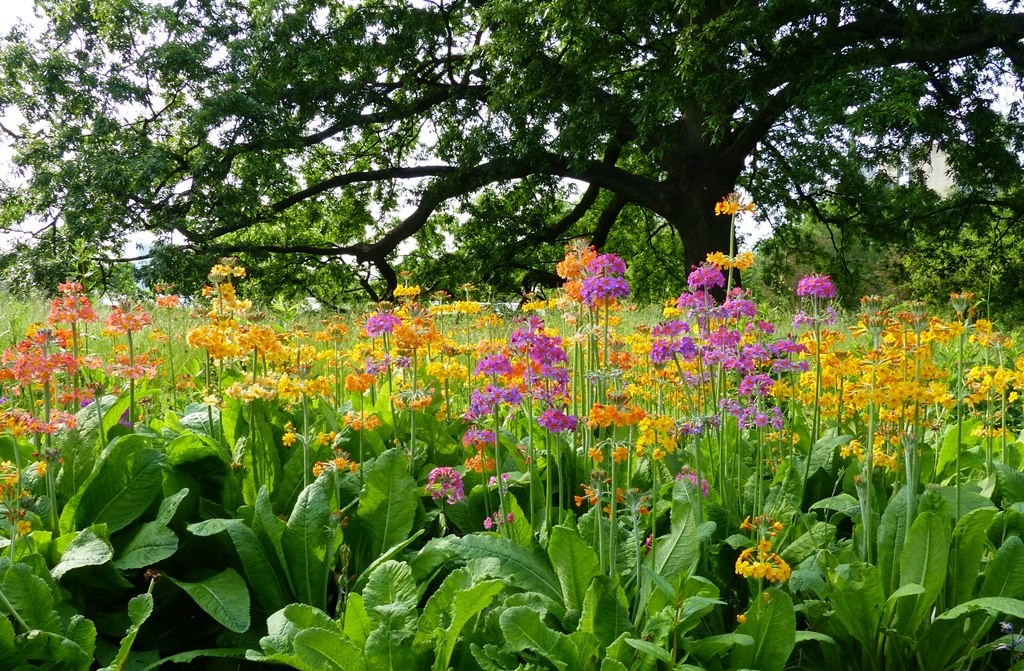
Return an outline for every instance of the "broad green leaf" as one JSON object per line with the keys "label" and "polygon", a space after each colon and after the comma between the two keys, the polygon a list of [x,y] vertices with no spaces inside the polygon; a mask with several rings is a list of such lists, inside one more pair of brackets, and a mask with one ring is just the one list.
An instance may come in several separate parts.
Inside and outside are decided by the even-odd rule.
{"label": "broad green leaf", "polygon": [[374,628],[374,624],[367,614],[361,593],[351,593],[346,602],[344,622],[344,630],[347,636],[355,643],[360,646],[364,646],[368,637]]}
{"label": "broad green leaf", "polygon": [[477,534],[455,539],[449,543],[450,548],[465,561],[481,558],[493,558],[497,560],[501,568],[502,577],[508,585],[526,591],[536,591],[557,603],[561,603],[562,597],[560,585],[545,556],[532,549],[528,549],[495,535]]}
{"label": "broad green leaf", "polygon": [[891,593],[899,586],[900,568],[899,560],[908,528],[907,488],[904,488],[894,493],[881,517],[878,529],[877,558],[877,563],[884,590],[887,594]]}
{"label": "broad green leaf", "polygon": [[30,628],[55,633],[63,633],[60,619],[54,609],[54,600],[49,586],[43,579],[36,575],[28,565],[17,562],[9,567],[0,586],[11,608],[18,613]]}
{"label": "broad green leaf", "polygon": [[1024,502],[1024,473],[1003,464],[995,464],[995,471],[997,484],[996,493],[1001,501],[1002,508],[1008,508],[1012,503]]}
{"label": "broad green leaf", "polygon": [[648,554],[645,563],[666,580],[671,583],[688,576],[692,573],[700,554],[700,540],[703,530],[714,523],[707,522],[699,528],[693,523],[685,523],[673,524],[669,535],[658,538],[654,545],[654,550]]}
{"label": "broad green leaf", "polygon": [[[154,671],[168,664],[174,664],[187,665],[193,662],[197,659],[205,658],[237,659],[241,660],[245,659],[247,651],[245,648],[215,648],[213,649],[206,649],[194,650],[169,656],[161,659],[141,669],[141,671]],[[199,668],[193,665],[191,668]]]}
{"label": "broad green leaf", "polygon": [[548,555],[561,587],[561,591],[567,611],[578,615],[583,607],[583,603],[592,580],[601,574],[600,563],[594,550],[581,538],[576,530],[561,526],[556,526],[552,528],[548,546]]}
{"label": "broad green leaf", "polygon": [[409,466],[407,455],[397,449],[390,449],[375,459],[366,474],[366,480],[359,498],[357,518],[369,539],[372,557],[377,557],[390,548],[404,541],[411,532],[418,503],[419,490],[414,479],[408,474]]}
{"label": "broad green leaf", "polygon": [[633,628],[629,616],[629,605],[622,587],[613,577],[597,575],[591,582],[585,594],[579,626],[579,630],[593,634],[601,646],[607,646],[624,633],[632,634]]}
{"label": "broad green leaf", "polygon": [[315,627],[302,630],[295,637],[293,641],[294,654],[315,669],[342,671],[363,671],[367,668],[363,650],[336,630],[329,630]]}
{"label": "broad green leaf", "polygon": [[[67,669],[71,671],[86,671],[91,667],[93,660],[93,653],[62,633],[37,630],[18,637],[18,650],[29,660],[44,662],[44,664],[34,664],[15,671],[28,671],[41,668]],[[80,620],[81,616],[74,616]]]}
{"label": "broad green leaf", "polygon": [[836,615],[849,634],[868,649],[872,649],[882,616],[885,597],[878,570],[874,565],[857,563],[840,565],[829,572],[829,581],[834,592],[832,603]]}
{"label": "broad green leaf", "polygon": [[926,590],[913,601],[902,602],[897,608],[896,627],[904,634],[911,635],[923,621],[945,584],[950,548],[950,525],[947,517],[928,511],[920,513],[911,525],[907,540],[900,557],[900,585],[904,586],[912,583],[922,585]]}
{"label": "broad green leaf", "polygon": [[436,671],[446,671],[462,629],[471,618],[489,606],[496,595],[505,588],[500,580],[476,581],[472,571],[463,567],[452,572],[429,599],[417,623],[416,645],[435,650],[435,661],[433,667]]}
{"label": "broad green leaf", "polygon": [[850,494],[844,493],[817,501],[810,506],[809,510],[830,510],[838,512],[852,518],[859,516],[859,501]]}
{"label": "broad green leaf", "polygon": [[83,669],[91,668],[95,651],[97,633],[96,628],[93,622],[82,615],[76,614],[70,617],[64,633],[64,637],[86,653],[86,660]]}
{"label": "broad green leaf", "polygon": [[416,608],[419,598],[419,593],[410,568],[407,563],[391,560],[381,565],[370,575],[363,593],[363,603],[371,620],[378,624],[385,616],[385,609],[392,612],[394,606],[410,611]]}
{"label": "broad green leaf", "polygon": [[888,624],[891,620],[896,604],[902,599],[913,596],[917,596],[924,593],[924,587],[916,583],[911,583],[897,589],[886,599],[883,617],[883,622]]}
{"label": "broad green leaf", "polygon": [[189,488],[183,488],[174,494],[163,499],[161,502],[154,523],[165,525],[170,525],[177,510],[181,502],[186,498],[189,493]]}
{"label": "broad green leaf", "polygon": [[786,546],[781,553],[782,558],[791,565],[797,565],[805,559],[830,543],[835,538],[837,526],[824,522],[815,522],[810,529],[799,536]]}
{"label": "broad green leaf", "polygon": [[0,668],[16,668],[25,663],[24,657],[19,650],[16,644],[14,627],[11,621],[8,617],[0,617],[0,664]]}
{"label": "broad green leaf", "polygon": [[669,652],[660,646],[646,640],[634,638],[628,638],[624,640],[627,644],[643,654],[662,661],[668,664],[672,663],[672,657]]}
{"label": "broad green leaf", "polygon": [[954,620],[968,613],[981,610],[985,611],[992,615],[1000,614],[1007,615],[1017,619],[1024,619],[1024,600],[1014,598],[998,597],[983,597],[966,602],[952,608],[939,615],[935,620]]}
{"label": "broad green leaf", "polygon": [[541,620],[539,615],[535,610],[520,606],[506,609],[500,614],[500,624],[508,648],[515,651],[530,650],[542,656],[559,671],[579,671],[577,660],[579,651],[568,637],[547,627]]}
{"label": "broad green leaf", "polygon": [[198,536],[207,536],[226,531],[230,538],[242,564],[242,568],[256,598],[267,612],[275,612],[283,607],[291,598],[283,579],[275,569],[267,555],[255,532],[238,519],[215,519],[189,525],[188,530]]}
{"label": "broad green leaf", "polygon": [[193,432],[189,432],[176,437],[167,444],[165,451],[170,465],[175,466],[198,461],[208,458],[215,458],[225,464],[230,463],[231,457],[230,453],[207,435]]}
{"label": "broad green leaf", "polygon": [[115,567],[122,570],[137,569],[150,566],[170,557],[178,550],[178,539],[175,533],[162,524],[155,522],[147,522],[139,527],[131,539],[118,554],[117,558],[113,563]]}
{"label": "broad green leaf", "polygon": [[935,472],[937,476],[942,476],[947,467],[955,463],[958,452],[971,446],[978,445],[981,441],[980,437],[972,435],[972,430],[981,425],[981,419],[969,419],[963,422],[959,443],[958,440],[958,427],[954,424],[948,428],[943,438],[939,453]]}
{"label": "broad green leaf", "polygon": [[948,604],[957,604],[970,600],[975,594],[975,589],[981,570],[981,562],[986,549],[988,529],[998,512],[993,508],[980,508],[968,512],[959,519],[953,532],[953,558],[957,583],[953,584],[953,571],[949,577],[950,582],[947,593]]}
{"label": "broad green leaf", "polygon": [[149,441],[140,435],[134,434],[117,438],[102,453],[94,471],[65,509],[60,522],[62,530],[70,532],[94,524],[106,524],[111,534],[126,527],[141,516],[161,491],[165,456],[158,450],[146,446]]}
{"label": "broad green leaf", "polygon": [[108,542],[99,536],[91,529],[86,529],[77,533],[74,538],[64,551],[58,564],[51,569],[51,574],[55,580],[59,580],[69,571],[88,566],[96,566],[104,564],[111,560],[113,556],[113,550]]}
{"label": "broad green leaf", "polygon": [[244,633],[250,627],[250,597],[244,581],[238,573],[229,568],[217,574],[196,582],[184,582],[167,576],[170,581],[185,591],[204,611],[229,630],[238,633]]}
{"label": "broad green leaf", "polygon": [[274,514],[268,490],[263,486],[257,494],[254,510],[253,529],[263,546],[265,555],[270,556],[277,556],[278,564],[283,569],[287,565],[282,548],[282,539],[286,523],[280,519]]}
{"label": "broad green leaf", "polygon": [[403,550],[426,532],[426,529],[420,529],[397,545],[390,548],[370,563],[359,576],[354,583],[354,590],[360,590],[363,588],[368,577],[380,564],[393,559]]}
{"label": "broad green leaf", "polygon": [[696,639],[685,639],[683,648],[689,653],[701,660],[706,662],[714,658],[719,657],[732,650],[737,646],[746,646],[753,647],[754,640],[750,635],[734,632],[726,634],[722,634]]}
{"label": "broad green leaf", "polygon": [[329,538],[328,527],[329,503],[327,475],[323,475],[302,491],[293,509],[281,538],[281,545],[292,590],[299,601],[325,609],[327,569],[326,561]]}
{"label": "broad green leaf", "polygon": [[982,584],[978,594],[982,597],[1007,597],[1016,599],[1024,596],[1024,542],[1018,536],[1008,536],[987,566]]}
{"label": "broad green leaf", "polygon": [[750,608],[746,614],[746,621],[736,628],[736,633],[749,635],[753,640],[753,645],[734,648],[731,657],[733,666],[737,668],[754,668],[766,671],[783,671],[796,642],[796,623],[792,600],[786,592],[773,588],[753,597]]}

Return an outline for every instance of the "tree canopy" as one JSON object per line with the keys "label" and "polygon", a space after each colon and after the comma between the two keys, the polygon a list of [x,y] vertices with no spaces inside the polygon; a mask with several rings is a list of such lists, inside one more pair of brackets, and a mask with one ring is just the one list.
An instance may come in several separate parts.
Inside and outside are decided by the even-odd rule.
{"label": "tree canopy", "polygon": [[[935,146],[944,150],[959,178],[956,209],[1000,206],[1017,213],[1023,127],[1020,104],[1002,104],[1000,90],[1017,90],[1024,67],[1024,17],[1017,2],[990,3],[967,0],[821,2],[668,0],[36,0],[43,29],[16,28],[0,43],[0,109],[18,111],[25,122],[4,130],[22,172],[3,186],[0,214],[4,222],[37,221],[38,235],[54,252],[84,238],[111,260],[131,232],[152,232],[162,241],[147,254],[167,257],[153,268],[185,268],[181,255],[243,254],[277,288],[292,285],[329,299],[356,287],[382,298],[398,283],[397,267],[413,268],[429,287],[451,290],[473,279],[504,289],[550,282],[550,269],[566,240],[577,235],[661,256],[643,267],[671,269],[665,282],[676,282],[709,251],[729,249],[729,226],[713,214],[715,202],[741,184],[768,211],[784,206],[871,226],[903,225],[908,201],[939,212],[938,200],[891,175],[912,172]],[[823,200],[839,204],[822,213]]]}

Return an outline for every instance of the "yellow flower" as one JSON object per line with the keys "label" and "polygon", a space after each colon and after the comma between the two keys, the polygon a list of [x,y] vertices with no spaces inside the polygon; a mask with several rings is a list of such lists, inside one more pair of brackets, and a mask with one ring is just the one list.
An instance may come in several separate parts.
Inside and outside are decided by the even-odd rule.
{"label": "yellow flower", "polygon": [[17,522],[16,529],[17,533],[23,536],[26,536],[30,534],[32,530],[32,526],[30,521],[24,520],[20,520]]}

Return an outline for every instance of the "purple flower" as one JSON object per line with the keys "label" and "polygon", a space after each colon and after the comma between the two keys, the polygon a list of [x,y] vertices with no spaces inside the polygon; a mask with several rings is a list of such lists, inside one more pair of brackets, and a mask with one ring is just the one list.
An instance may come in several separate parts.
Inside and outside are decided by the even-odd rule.
{"label": "purple flower", "polygon": [[488,429],[470,428],[462,435],[462,442],[465,447],[474,446],[492,445],[496,443],[496,435],[494,431]]}
{"label": "purple flower", "polygon": [[677,355],[683,359],[689,361],[693,360],[698,356],[697,348],[692,339],[687,336],[678,340],[668,340],[660,339],[653,341],[650,354],[651,362],[657,364],[664,364],[674,359]]}
{"label": "purple flower", "polygon": [[548,408],[538,417],[537,422],[541,427],[552,433],[559,433],[573,431],[578,427],[578,417],[566,414],[560,410],[553,408]]}
{"label": "purple flower", "polygon": [[692,270],[687,279],[687,283],[691,290],[703,289],[706,290],[716,287],[725,287],[725,275],[715,266],[708,263],[704,263]]}
{"label": "purple flower", "polygon": [[798,282],[796,293],[799,297],[807,296],[824,299],[834,298],[836,295],[836,289],[829,276],[817,274],[813,274],[804,277]]}
{"label": "purple flower", "polygon": [[475,374],[480,375],[492,375],[497,376],[510,375],[514,372],[509,358],[503,354],[492,354],[481,359],[477,364],[475,368]]}
{"label": "purple flower", "polygon": [[601,275],[605,276],[614,275],[624,275],[626,271],[626,264],[621,258],[614,254],[608,254],[598,255],[587,263],[586,268],[589,275]]}
{"label": "purple flower", "polygon": [[608,299],[615,298],[623,298],[629,295],[630,291],[629,285],[622,276],[594,276],[585,278],[580,289],[580,295],[584,303],[592,306]]}
{"label": "purple flower", "polygon": [[746,375],[740,382],[737,389],[738,393],[745,396],[766,396],[771,391],[773,384],[772,378],[766,374],[757,374],[755,375]]}
{"label": "purple flower", "polygon": [[378,312],[367,317],[365,328],[366,335],[371,338],[375,338],[385,333],[389,333],[393,332],[394,328],[402,323],[400,318],[390,313],[384,312]]}
{"label": "purple flower", "polygon": [[443,499],[450,505],[456,504],[464,498],[463,482],[459,472],[450,467],[436,467],[429,473],[426,491],[435,501]]}
{"label": "purple flower", "polygon": [[652,332],[652,336],[656,338],[665,337],[672,337],[683,333],[687,333],[691,330],[688,323],[678,320],[672,320],[670,321],[662,322],[653,327]]}

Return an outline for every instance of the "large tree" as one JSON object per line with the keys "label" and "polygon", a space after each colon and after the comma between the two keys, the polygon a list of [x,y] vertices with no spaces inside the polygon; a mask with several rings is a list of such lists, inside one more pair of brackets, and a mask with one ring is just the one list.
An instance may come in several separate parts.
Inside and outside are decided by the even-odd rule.
{"label": "large tree", "polygon": [[947,150],[955,167],[983,182],[992,165],[1002,180],[1019,178],[1020,107],[995,110],[1000,85],[1012,94],[1023,64],[1024,15],[1016,2],[989,3],[966,0],[888,1],[506,0],[37,0],[42,30],[16,29],[1,43],[0,107],[20,111],[25,123],[5,130],[23,172],[4,188],[3,218],[35,221],[51,240],[120,240],[133,230],[180,238],[186,248],[208,253],[289,254],[296,278],[347,273],[375,293],[396,285],[396,257],[417,242],[421,270],[476,266],[481,273],[541,276],[544,254],[576,234],[604,242],[631,226],[681,241],[684,268],[729,245],[729,227],[713,214],[715,202],[740,184],[768,205],[797,199],[812,207],[819,191],[867,181],[865,166],[913,167],[935,143]]}

